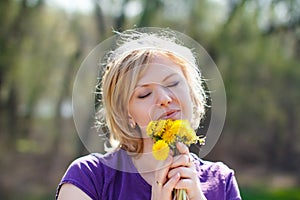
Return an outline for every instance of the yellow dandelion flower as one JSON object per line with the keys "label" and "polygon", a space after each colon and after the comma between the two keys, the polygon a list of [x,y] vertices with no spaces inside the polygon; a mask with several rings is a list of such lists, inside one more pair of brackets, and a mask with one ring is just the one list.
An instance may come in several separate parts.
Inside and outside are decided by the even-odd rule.
{"label": "yellow dandelion flower", "polygon": [[157,121],[151,121],[148,125],[146,129],[147,135],[151,137],[151,136],[154,137],[161,137],[165,131],[167,123],[167,120],[161,120]]}
{"label": "yellow dandelion flower", "polygon": [[160,122],[159,120],[155,129],[155,133],[154,135],[161,137],[164,133],[166,128],[167,120],[160,120]]}
{"label": "yellow dandelion flower", "polygon": [[166,142],[162,140],[158,140],[153,146],[152,151],[152,153],[155,159],[160,160],[164,160],[168,157],[170,149],[167,143]]}
{"label": "yellow dandelion flower", "polygon": [[158,122],[156,121],[150,121],[146,129],[147,135],[149,136],[153,136],[154,132]]}
{"label": "yellow dandelion flower", "polygon": [[183,142],[187,145],[190,145],[197,142],[198,140],[198,136],[196,136],[196,134],[192,132],[187,132],[185,137],[184,138],[185,141]]}
{"label": "yellow dandelion flower", "polygon": [[170,149],[175,150],[177,142],[182,142],[188,146],[194,143],[200,142],[200,146],[205,144],[205,137],[203,138],[198,137],[193,129],[190,124],[188,120],[178,120],[166,119],[168,120],[151,121],[148,125],[146,130],[149,137],[153,138],[154,141],[156,141],[153,146],[153,156],[158,160],[165,160],[168,156]]}
{"label": "yellow dandelion flower", "polygon": [[168,144],[170,144],[175,143],[176,137],[176,132],[175,132],[171,129],[166,129],[163,135],[162,134],[162,139]]}
{"label": "yellow dandelion flower", "polygon": [[191,143],[196,143],[198,141],[198,137],[195,132],[190,125],[190,123],[186,120],[182,120],[181,124],[180,137],[184,140],[183,142],[188,145],[193,144]]}
{"label": "yellow dandelion flower", "polygon": [[172,125],[169,129],[169,131],[173,132],[173,135],[174,133],[177,137],[181,138],[184,134],[182,131],[182,129],[181,120],[178,120],[174,121]]}
{"label": "yellow dandelion flower", "polygon": [[162,138],[166,143],[171,144],[175,143],[176,137],[179,131],[180,126],[177,125],[179,124],[175,122],[177,121],[167,120],[166,127],[165,125],[165,130],[162,136]]}

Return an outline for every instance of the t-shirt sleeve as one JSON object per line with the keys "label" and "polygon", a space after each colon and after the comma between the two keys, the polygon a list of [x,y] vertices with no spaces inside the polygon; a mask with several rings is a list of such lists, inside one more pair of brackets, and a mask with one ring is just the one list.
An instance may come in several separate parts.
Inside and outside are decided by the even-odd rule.
{"label": "t-shirt sleeve", "polygon": [[194,158],[195,167],[199,174],[198,174],[201,184],[202,190],[204,194],[208,200],[213,199],[236,200],[241,200],[241,198],[237,182],[234,171],[222,162],[215,162],[205,161],[192,154]]}
{"label": "t-shirt sleeve", "polygon": [[239,189],[237,181],[235,177],[234,172],[232,169],[228,169],[228,173],[229,172],[225,178],[226,184],[226,200],[241,200],[240,192]]}
{"label": "t-shirt sleeve", "polygon": [[57,188],[56,195],[56,200],[58,197],[58,195],[61,188],[63,184],[67,183],[72,184],[80,189],[87,194],[92,200],[101,199],[98,188],[102,188],[101,182],[103,182],[99,178],[99,174],[95,174],[95,172],[97,172],[101,171],[98,159],[92,155],[90,155],[77,159],[70,164]]}

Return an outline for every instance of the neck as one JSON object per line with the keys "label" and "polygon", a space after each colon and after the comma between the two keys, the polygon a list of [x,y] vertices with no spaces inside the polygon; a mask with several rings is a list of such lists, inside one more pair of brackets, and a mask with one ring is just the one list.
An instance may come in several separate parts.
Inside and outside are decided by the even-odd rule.
{"label": "neck", "polygon": [[158,162],[153,156],[152,153],[152,149],[153,143],[152,139],[148,138],[144,138],[143,142],[144,142],[143,148],[143,152],[138,156],[135,158],[133,158],[134,163],[140,173],[146,172],[153,171],[157,168]]}
{"label": "neck", "polygon": [[152,184],[153,180],[153,174],[158,168],[160,161],[158,161],[153,157],[152,153],[152,149],[153,143],[152,139],[148,138],[144,138],[144,145],[143,152],[140,156],[136,157],[132,157],[132,160],[134,164],[138,171],[145,180],[150,184]]}

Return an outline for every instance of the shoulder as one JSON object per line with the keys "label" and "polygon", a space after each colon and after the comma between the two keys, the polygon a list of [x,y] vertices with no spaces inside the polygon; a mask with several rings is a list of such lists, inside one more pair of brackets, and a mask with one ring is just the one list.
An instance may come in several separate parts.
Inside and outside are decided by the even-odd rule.
{"label": "shoulder", "polygon": [[118,165],[121,159],[123,161],[125,160],[124,153],[120,151],[115,151],[110,153],[104,154],[94,153],[75,159],[69,166],[65,174],[64,179],[71,178],[79,178],[82,180],[81,178],[88,177],[89,180],[99,180],[99,177],[103,178],[107,178],[111,173],[113,175],[118,168]]}
{"label": "shoulder", "polygon": [[[102,172],[101,168],[103,167],[99,159],[99,156],[94,154],[90,154],[76,159],[69,165],[57,189],[56,194],[56,200],[58,197],[58,195],[62,196],[66,194],[63,189],[62,194],[60,190],[64,184],[64,188],[64,189],[69,188],[73,189],[76,188],[80,189],[82,191],[86,194],[92,199],[97,199],[98,194],[96,189],[94,187],[95,184],[99,184],[97,179],[100,174],[96,174]],[[72,186],[70,187],[65,187],[66,186]],[[77,187],[72,187],[75,186]]]}
{"label": "shoulder", "polygon": [[104,155],[98,154],[90,154],[76,159],[70,164],[69,168],[77,167],[83,170],[85,169],[89,170],[96,167],[96,168],[101,166],[101,162],[100,161],[103,156]]}
{"label": "shoulder", "polygon": [[204,193],[208,199],[222,199],[239,200],[241,199],[239,190],[237,182],[234,174],[234,170],[230,168],[222,162],[216,162],[206,161],[201,159],[197,156],[192,154],[194,158],[194,162],[202,187]]}
{"label": "shoulder", "polygon": [[95,171],[96,172],[102,171],[105,166],[102,164],[101,160],[103,156],[100,154],[91,154],[76,159],[70,164],[64,176],[65,180],[67,178],[73,178],[78,176],[81,178],[84,176],[91,176],[95,175]]}
{"label": "shoulder", "polygon": [[201,171],[202,176],[203,175],[207,175],[220,176],[220,178],[234,175],[234,170],[230,168],[225,164],[222,162],[217,162],[207,161],[200,158],[197,155],[193,154],[192,155],[194,159],[194,162],[196,166],[197,171]]}
{"label": "shoulder", "polygon": [[70,164],[65,173],[58,187],[56,195],[57,197],[63,184],[71,184],[82,190],[86,194],[93,199],[98,199],[101,195],[101,190],[104,186],[106,181],[113,176],[115,170],[108,166],[106,162],[109,158],[110,160],[118,154],[118,152],[115,152],[103,155],[96,153],[90,154],[76,159]]}
{"label": "shoulder", "polygon": [[73,169],[80,170],[86,172],[95,172],[95,170],[99,171],[99,169],[106,170],[120,170],[118,169],[122,166],[126,164],[123,163],[128,163],[128,156],[124,150],[117,150],[112,152],[104,154],[97,153],[93,153],[76,159],[71,163],[68,169],[69,170]]}

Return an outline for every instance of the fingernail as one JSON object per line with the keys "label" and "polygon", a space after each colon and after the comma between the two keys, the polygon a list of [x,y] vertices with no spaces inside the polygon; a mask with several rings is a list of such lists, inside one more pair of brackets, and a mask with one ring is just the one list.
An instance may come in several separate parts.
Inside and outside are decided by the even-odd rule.
{"label": "fingernail", "polygon": [[185,145],[181,142],[176,143],[178,144],[180,148],[183,148]]}

